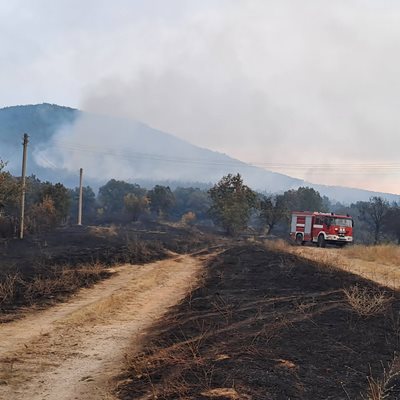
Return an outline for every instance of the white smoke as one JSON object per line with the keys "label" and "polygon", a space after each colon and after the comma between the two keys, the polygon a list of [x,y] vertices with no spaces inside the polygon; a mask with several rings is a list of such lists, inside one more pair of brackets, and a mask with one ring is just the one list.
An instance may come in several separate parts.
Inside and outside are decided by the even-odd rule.
{"label": "white smoke", "polygon": [[[400,44],[400,4],[391,2],[379,5],[372,2],[346,1],[331,2],[316,0],[301,2],[285,0],[279,2],[261,1],[236,2],[184,19],[175,26],[152,21],[140,46],[135,39],[126,46],[126,51],[140,49],[139,55],[131,74],[113,75],[90,86],[84,95],[83,108],[98,112],[112,112],[148,122],[152,125],[175,134],[196,144],[222,151],[246,161],[263,163],[326,164],[332,168],[296,167],[279,170],[315,182],[397,191],[398,171],[385,166],[389,162],[398,162],[400,114],[398,108],[400,54],[397,50]],[[364,163],[373,163],[379,167],[364,167]]]}
{"label": "white smoke", "polygon": [[[181,1],[118,1],[97,7],[98,2],[85,2],[84,12],[79,13],[66,2],[38,1],[35,8],[30,10],[38,21],[33,33],[40,33],[40,53],[28,67],[30,80],[39,93],[68,93],[81,95],[81,107],[87,111],[129,117],[174,134],[193,143],[229,154],[240,159],[320,183],[356,186],[371,189],[398,192],[400,136],[397,131],[400,121],[398,109],[398,95],[400,87],[400,3],[392,0],[377,1],[365,0],[321,0]],[[12,57],[4,57],[4,88],[11,87],[13,71]],[[97,132],[82,131],[78,125],[76,136],[92,144],[98,140]],[[57,28],[44,22],[60,12]],[[122,173],[127,168],[122,158],[114,167]],[[14,32],[13,47],[19,49],[18,32]],[[24,27],[30,28],[28,17],[23,13]],[[105,173],[113,163],[105,159]],[[57,155],[69,164],[71,158]],[[317,169],[314,164],[332,166]]]}

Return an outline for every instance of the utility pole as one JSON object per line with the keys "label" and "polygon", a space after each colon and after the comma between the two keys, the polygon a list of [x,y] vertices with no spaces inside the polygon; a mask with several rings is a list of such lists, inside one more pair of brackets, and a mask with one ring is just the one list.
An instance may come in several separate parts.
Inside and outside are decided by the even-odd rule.
{"label": "utility pole", "polygon": [[24,222],[25,206],[25,202],[26,180],[26,170],[27,152],[27,148],[29,140],[29,136],[25,133],[23,137],[23,156],[22,165],[21,188],[21,203],[20,226],[20,236],[19,234],[20,239],[23,239],[24,233]]}
{"label": "utility pole", "polygon": [[79,197],[78,216],[78,225],[81,226],[82,224],[82,214],[83,196],[83,185],[82,187],[83,181],[83,170],[84,169],[80,168],[80,174],[79,193]]}

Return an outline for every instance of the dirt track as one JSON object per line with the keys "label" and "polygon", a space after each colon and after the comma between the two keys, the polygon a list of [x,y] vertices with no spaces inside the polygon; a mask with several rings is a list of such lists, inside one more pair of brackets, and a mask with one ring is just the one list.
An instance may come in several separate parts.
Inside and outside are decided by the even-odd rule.
{"label": "dirt track", "polygon": [[0,398],[17,400],[26,399],[36,400],[49,399],[66,400],[113,399],[112,395],[109,391],[109,380],[123,369],[124,354],[134,346],[139,348],[144,331],[171,307],[180,301],[196,284],[196,279],[199,275],[202,263],[200,259],[186,255],[141,266],[126,265],[116,268],[116,275],[90,289],[82,289],[72,300],[44,311],[33,313],[18,321],[0,326]]}

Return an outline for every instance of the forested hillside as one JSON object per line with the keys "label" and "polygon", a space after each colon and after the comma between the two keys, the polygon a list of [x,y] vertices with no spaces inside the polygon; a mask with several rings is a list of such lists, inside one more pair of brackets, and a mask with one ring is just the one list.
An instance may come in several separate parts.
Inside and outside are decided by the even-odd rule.
{"label": "forested hillside", "polygon": [[232,173],[240,173],[251,188],[264,193],[279,193],[302,186],[314,187],[323,195],[327,195],[330,199],[348,203],[367,200],[373,196],[382,196],[390,201],[398,201],[398,196],[342,187],[317,185],[247,164],[223,154],[193,145],[170,134],[152,128],[140,122],[121,118],[87,113],[71,108],[48,104],[17,106],[0,109],[0,159],[7,162],[7,170],[18,177],[21,169],[21,143],[23,132],[30,135],[28,150],[28,175],[35,175],[38,179],[54,182],[60,182],[69,187],[75,187],[78,182],[78,171],[81,166],[85,172],[85,182],[96,189],[103,185],[110,179],[119,179],[133,183],[138,183],[147,188],[157,185],[165,185],[174,188],[181,186],[210,187],[223,176]]}

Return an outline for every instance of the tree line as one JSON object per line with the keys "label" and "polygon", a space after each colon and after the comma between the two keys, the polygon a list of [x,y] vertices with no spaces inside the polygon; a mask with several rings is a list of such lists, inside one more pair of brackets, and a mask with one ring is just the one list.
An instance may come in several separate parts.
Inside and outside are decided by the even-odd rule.
{"label": "tree line", "polygon": [[209,192],[212,202],[210,213],[216,223],[224,227],[227,233],[233,234],[245,229],[251,224],[267,234],[275,233],[279,236],[284,236],[288,234],[290,219],[292,211],[309,211],[332,212],[339,214],[352,216],[356,227],[354,236],[357,242],[368,244],[395,241],[400,245],[400,204],[396,202],[390,203],[382,197],[374,196],[367,201],[359,201],[347,207],[339,202],[333,203],[325,196],[321,196],[319,192],[312,188],[302,187],[286,191],[282,194],[267,195],[254,192],[244,184],[242,178],[239,174],[224,176]]}
{"label": "tree line", "polygon": [[[179,187],[172,191],[169,186],[156,185],[150,190],[133,183],[112,179],[99,188],[97,196],[90,186],[83,187],[83,215],[85,224],[107,224],[114,223],[123,224],[137,221],[162,220],[178,221],[187,225],[199,224],[214,225],[221,228],[227,235],[236,235],[250,228],[254,231],[285,237],[288,233],[290,214],[292,210],[301,210],[343,213],[352,215],[356,225],[356,240],[365,243],[377,243],[381,241],[396,240],[400,245],[400,206],[396,203],[390,204],[381,197],[373,197],[367,202],[358,202],[349,206],[332,202],[313,188],[303,187],[286,191],[281,194],[258,193],[245,185],[240,174],[228,174],[207,191],[191,187],[187,188]],[[77,223],[79,188],[69,189],[60,183],[43,182],[34,176],[27,178],[25,226],[27,233],[39,233],[53,229],[58,226]],[[13,176],[5,170],[6,164],[0,161],[0,236],[7,237],[16,235],[19,223],[20,203],[20,178]]]}

